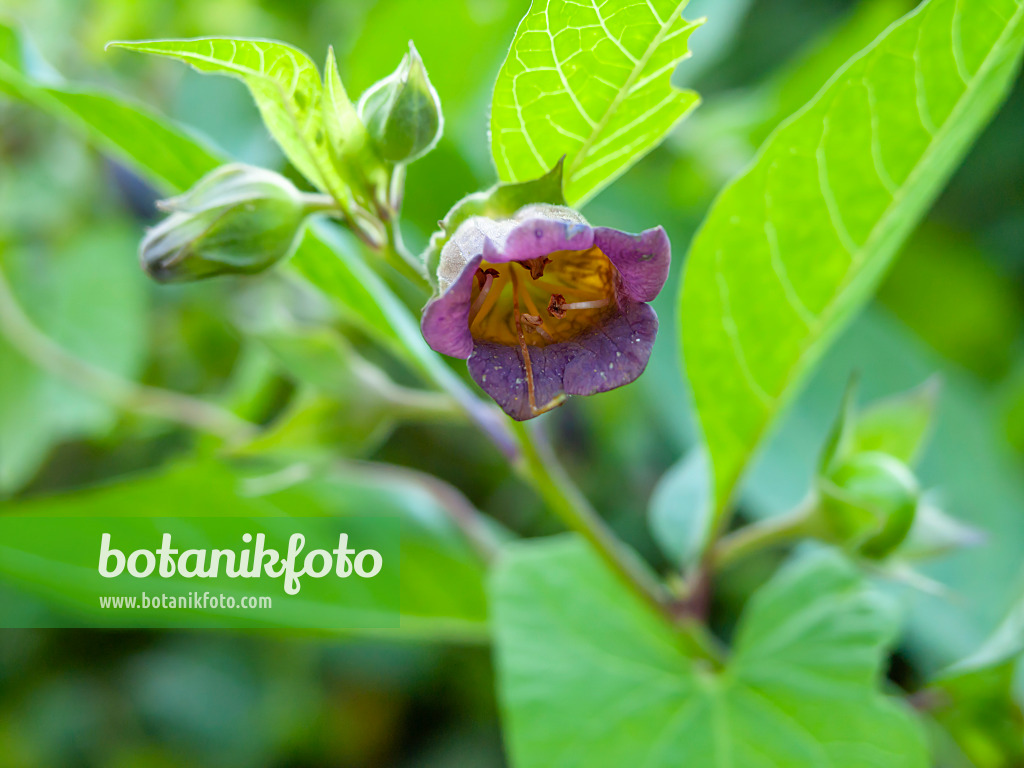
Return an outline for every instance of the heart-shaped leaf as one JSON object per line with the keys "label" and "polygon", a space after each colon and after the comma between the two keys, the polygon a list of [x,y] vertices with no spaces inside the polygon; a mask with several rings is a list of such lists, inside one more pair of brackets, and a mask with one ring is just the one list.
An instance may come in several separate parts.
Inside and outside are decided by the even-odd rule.
{"label": "heart-shaped leaf", "polygon": [[518,768],[620,768],[624,765],[670,768],[693,765],[703,768],[823,768],[923,768],[928,764],[922,733],[908,711],[876,690],[884,651],[896,629],[889,604],[867,589],[852,566],[833,553],[822,553],[783,570],[753,598],[737,630],[733,654],[723,670],[715,670],[687,655],[680,637],[650,607],[639,601],[581,540],[565,537],[508,547],[491,584],[501,700],[512,762]]}

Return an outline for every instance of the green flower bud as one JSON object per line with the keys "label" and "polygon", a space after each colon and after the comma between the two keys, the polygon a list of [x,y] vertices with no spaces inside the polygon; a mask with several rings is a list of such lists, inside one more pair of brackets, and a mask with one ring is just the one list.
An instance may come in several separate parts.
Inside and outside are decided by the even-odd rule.
{"label": "green flower bud", "polygon": [[821,496],[821,514],[831,539],[871,559],[882,559],[895,550],[906,538],[914,522],[920,496],[918,484],[914,475],[906,465],[890,455],[876,452],[864,452],[853,455],[835,466],[830,473],[819,481]]}
{"label": "green flower bud", "polygon": [[140,246],[140,260],[147,273],[156,280],[163,283],[190,281],[226,274],[250,274],[262,271],[288,256],[294,247],[306,216],[315,210],[293,184],[278,174],[259,168],[233,163],[217,169],[203,178],[189,191],[178,197],[163,201],[159,206],[171,215],[147,233]]}
{"label": "green flower bud", "polygon": [[410,50],[393,74],[377,83],[364,93],[358,104],[358,112],[382,158],[394,164],[409,163],[421,157],[431,150],[440,138],[443,130],[443,119],[439,97],[429,80],[425,67],[414,46],[410,41]]}

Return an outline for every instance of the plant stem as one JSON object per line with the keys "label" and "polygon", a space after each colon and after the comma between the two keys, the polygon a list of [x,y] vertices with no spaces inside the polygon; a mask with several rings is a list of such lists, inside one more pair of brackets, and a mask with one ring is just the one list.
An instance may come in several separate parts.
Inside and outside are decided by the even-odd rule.
{"label": "plant stem", "polygon": [[387,241],[381,250],[387,262],[401,274],[419,287],[429,287],[429,282],[424,265],[412,254],[407,249],[402,238],[397,213],[392,217],[382,222],[386,233]]}
{"label": "plant stem", "polygon": [[513,429],[521,449],[521,457],[514,467],[541,496],[548,508],[564,522],[567,527],[585,538],[603,558],[644,600],[661,609],[666,597],[664,588],[640,561],[638,557],[623,544],[600,517],[570,478],[551,450],[550,446],[532,428],[521,422],[515,422]]}
{"label": "plant stem", "polygon": [[457,400],[448,393],[413,389],[395,384],[386,398],[392,402],[392,412],[398,419],[410,422],[423,424],[438,423],[450,423],[454,421],[467,421],[469,417],[465,410]]}
{"label": "plant stem", "polygon": [[674,626],[690,653],[709,662],[716,668],[721,666],[724,655],[717,642],[702,623],[692,617],[679,617],[672,614],[667,592],[662,584],[632,550],[619,539],[599,516],[557,460],[549,445],[535,428],[516,421],[513,429],[521,449],[521,458],[514,467],[539,493],[549,509],[563,521],[567,527],[586,539],[619,577],[642,599]]}
{"label": "plant stem", "polygon": [[797,539],[814,533],[816,529],[818,504],[817,499],[812,496],[790,512],[759,522],[747,526],[721,539],[716,546],[712,555],[712,563],[715,570],[721,569],[764,549],[784,545]]}
{"label": "plant stem", "polygon": [[485,563],[493,562],[502,544],[489,522],[458,489],[430,474],[402,466],[364,461],[350,460],[341,463],[342,468],[357,472],[361,478],[373,478],[386,482],[404,482],[418,487],[430,495],[447,514],[469,544]]}
{"label": "plant stem", "polygon": [[256,433],[255,426],[226,410],[207,402],[181,394],[132,382],[74,356],[38,329],[18,303],[2,270],[0,270],[0,333],[12,347],[38,366],[54,375],[64,379],[123,410],[178,423],[222,438],[232,443],[244,442]]}
{"label": "plant stem", "polygon": [[325,194],[313,193],[302,193],[302,199],[308,214],[312,214],[324,212],[343,216],[347,215],[345,211],[333,196]]}
{"label": "plant stem", "polygon": [[[445,363],[439,363],[437,367],[421,368],[427,380],[455,399],[470,418],[510,461],[518,461],[517,447],[508,427],[508,419],[491,405],[483,403]],[[389,263],[397,264],[400,272],[416,282],[418,287],[429,289],[424,265],[407,250],[403,242],[396,215],[383,223],[388,235],[388,244],[383,250]]]}

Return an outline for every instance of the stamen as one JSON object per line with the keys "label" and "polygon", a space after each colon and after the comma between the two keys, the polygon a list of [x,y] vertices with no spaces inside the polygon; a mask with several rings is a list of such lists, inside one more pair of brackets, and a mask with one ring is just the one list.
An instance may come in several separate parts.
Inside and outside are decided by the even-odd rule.
{"label": "stamen", "polygon": [[519,346],[523,356],[527,378],[528,400],[531,411],[536,415],[536,397],[532,363],[523,327],[522,313],[519,304],[519,287],[517,275],[514,270],[510,271],[513,293],[513,312],[514,322],[518,336]]}
{"label": "stamen", "polygon": [[523,326],[526,317],[521,312],[519,304],[519,288],[517,275],[514,270],[510,272],[513,291],[513,314],[521,352],[522,352],[527,376],[528,401],[532,416],[538,416],[553,410],[565,402],[566,396],[560,395],[539,409],[536,403],[536,394],[533,368]]}
{"label": "stamen", "polygon": [[489,282],[487,278],[496,278],[500,276],[499,270],[492,268],[487,268],[486,270],[482,268],[478,268],[475,274],[475,277],[479,286],[483,288],[484,284]]}
{"label": "stamen", "polygon": [[529,271],[533,280],[537,280],[543,277],[546,266],[551,262],[550,257],[539,257],[525,261],[517,262],[520,266]]}
{"label": "stamen", "polygon": [[479,311],[491,290],[494,279],[501,275],[498,271],[489,267],[488,270],[478,269],[476,273],[476,278],[480,286],[480,292],[470,309],[471,324],[476,317]]}
{"label": "stamen", "polygon": [[611,300],[607,298],[606,299],[579,302],[564,304],[562,307],[563,310],[583,310],[598,309],[610,306]]}
{"label": "stamen", "polygon": [[565,317],[566,313],[564,309],[565,301],[565,297],[560,294],[552,294],[547,308],[548,314],[557,319],[561,319]]}
{"label": "stamen", "polygon": [[567,303],[564,296],[560,294],[552,294],[547,310],[549,314],[553,317],[560,319],[564,318],[568,311],[578,311],[604,308],[610,305],[611,299],[607,298],[598,300],[586,301]]}
{"label": "stamen", "polygon": [[554,341],[552,337],[543,326],[543,320],[539,315],[523,314],[522,319],[525,324],[547,341],[551,343]]}

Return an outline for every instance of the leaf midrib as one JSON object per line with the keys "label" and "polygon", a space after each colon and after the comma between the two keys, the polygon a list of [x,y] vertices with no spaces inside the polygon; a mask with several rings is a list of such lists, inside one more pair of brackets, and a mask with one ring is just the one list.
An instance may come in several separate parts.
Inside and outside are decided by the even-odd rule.
{"label": "leaf midrib", "polygon": [[[185,43],[214,42],[250,43],[254,45],[265,44],[277,46],[289,51],[292,55],[296,65],[300,65],[299,59],[294,59],[294,54],[299,54],[305,58],[305,54],[289,45],[268,39],[252,38],[231,38],[210,37],[167,41],[163,40],[133,41],[116,41],[108,43],[107,47],[117,47],[142,52],[156,53],[169,56],[194,58],[219,67],[224,67],[242,74],[250,74],[281,85],[264,70],[259,70],[237,64],[233,62],[192,51],[178,51],[163,46],[166,42]],[[312,62],[308,62],[313,69]]]}
{"label": "leaf midrib", "polygon": [[[1018,8],[991,49],[944,122],[932,137],[920,160],[894,195],[892,201],[875,226],[865,243],[857,252],[861,258],[857,259],[819,317],[819,330],[809,333],[799,355],[784,377],[781,392],[772,398],[775,407],[762,422],[749,447],[741,456],[742,460],[734,470],[717,502],[716,519],[720,517],[731,501],[736,485],[773,422],[773,417],[783,407],[778,404],[791,394],[792,383],[800,376],[802,364],[811,348],[830,331],[835,331],[830,326],[836,314],[837,299],[860,274],[865,255],[872,251],[891,220],[900,208],[919,177],[930,168],[930,160],[951,130],[959,120],[965,104],[969,103],[976,92],[977,84],[984,81],[994,66],[993,61],[1024,17],[1024,6],[1018,1]],[[887,32],[849,62],[830,79],[815,98],[777,129],[777,133],[794,123],[817,106],[824,95],[847,74],[852,67],[875,52],[890,37]],[[932,7],[922,5],[903,18],[904,23]]]}
{"label": "leaf midrib", "polygon": [[[578,151],[566,175],[567,186],[571,183],[590,149],[607,126],[615,112],[628,95],[631,89],[650,61],[650,59],[663,42],[668,32],[680,17],[690,0],[681,0],[666,20],[662,23],[658,33],[640,58],[634,65],[626,81],[609,106],[603,113]],[[601,10],[595,9],[599,16]],[[550,27],[548,31],[550,37],[551,32]]]}
{"label": "leaf midrib", "polygon": [[[185,59],[194,59],[218,67],[224,68],[244,78],[249,77],[257,78],[278,90],[285,110],[308,161],[317,174],[318,178],[310,180],[330,191],[333,185],[330,174],[326,171],[316,151],[307,141],[304,128],[293,109],[291,103],[294,99],[294,89],[290,96],[282,83],[267,73],[265,69],[258,70],[211,56],[189,51],[179,51],[153,45],[162,41],[143,42],[139,43],[111,43],[110,45],[138,51]],[[279,46],[288,52],[296,66],[295,74],[297,82],[304,68],[300,59],[296,58],[297,53],[305,58],[303,53],[285,44],[269,40],[249,38],[198,38],[178,42],[246,42],[257,46],[262,43]],[[318,102],[322,94],[323,85],[320,92],[315,95],[310,104]],[[309,67],[316,73],[316,68],[306,57]],[[263,57],[261,50],[261,62]]]}

